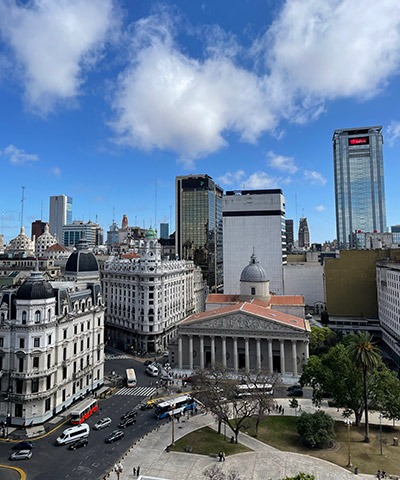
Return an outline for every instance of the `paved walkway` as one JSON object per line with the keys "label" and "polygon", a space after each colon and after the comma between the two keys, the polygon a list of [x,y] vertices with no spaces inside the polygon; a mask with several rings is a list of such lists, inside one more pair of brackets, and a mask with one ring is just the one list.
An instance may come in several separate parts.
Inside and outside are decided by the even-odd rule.
{"label": "paved walkway", "polygon": [[[251,448],[253,452],[243,453],[227,457],[226,462],[219,463],[217,458],[194,454],[171,452],[166,452],[166,446],[171,443],[171,424],[164,424],[140,440],[121,460],[123,471],[119,478],[123,480],[134,480],[133,469],[140,465],[140,475],[172,480],[204,480],[203,471],[207,468],[217,464],[224,471],[236,470],[244,480],[276,480],[289,476],[293,476],[301,471],[313,474],[317,480],[345,480],[349,479],[368,480],[375,479],[375,475],[360,474],[357,476],[345,469],[320,459],[306,455],[280,451],[244,434],[239,434],[239,442]],[[207,425],[215,428],[215,422],[212,416],[201,414],[175,425],[175,439],[179,438],[194,430]],[[341,413],[334,408],[323,405],[323,410],[327,411],[337,420],[342,420]],[[302,406],[302,411],[316,411],[309,400],[299,399]],[[285,409],[285,415],[291,415],[295,412],[287,406],[290,399],[277,400]],[[379,422],[378,416],[372,412],[371,423]],[[108,478],[112,480],[117,480],[117,475],[112,471]]]}

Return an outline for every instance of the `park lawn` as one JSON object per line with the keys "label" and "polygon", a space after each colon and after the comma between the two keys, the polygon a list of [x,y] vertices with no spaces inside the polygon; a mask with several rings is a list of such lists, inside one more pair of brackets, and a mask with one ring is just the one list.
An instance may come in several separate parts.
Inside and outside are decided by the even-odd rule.
{"label": "park lawn", "polygon": [[229,442],[229,437],[228,435],[224,441],[224,435],[217,432],[209,427],[203,427],[183,437],[175,442],[175,446],[170,448],[172,451],[181,452],[185,452],[186,446],[192,446],[192,451],[191,453],[204,455],[217,454],[221,451],[225,452],[226,456],[251,451],[249,448],[239,443],[237,444]]}
{"label": "park lawn", "polygon": [[[330,450],[311,450],[301,445],[296,426],[297,422],[297,417],[273,416],[267,416],[261,422],[259,428],[258,439],[280,450],[310,455],[326,460],[346,468],[348,461],[347,426],[342,422],[335,422],[336,441],[339,448]],[[393,437],[400,438],[400,427],[382,426],[383,450],[383,456],[380,455],[380,447],[379,426],[370,424],[370,444],[364,443],[364,423],[358,427],[352,426],[350,447],[353,467],[357,465],[360,473],[375,474],[378,469],[394,474],[400,475],[400,447],[393,446]],[[251,419],[252,423],[247,429],[248,434],[254,436],[255,432],[255,422]]]}

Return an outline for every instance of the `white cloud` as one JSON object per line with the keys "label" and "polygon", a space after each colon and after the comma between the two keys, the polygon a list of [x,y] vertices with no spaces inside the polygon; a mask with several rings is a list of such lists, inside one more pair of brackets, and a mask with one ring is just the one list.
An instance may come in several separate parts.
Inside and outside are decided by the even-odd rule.
{"label": "white cloud", "polygon": [[268,174],[262,171],[252,173],[247,179],[243,181],[244,187],[246,189],[259,189],[280,188],[280,179],[278,178],[269,176]]}
{"label": "white cloud", "polygon": [[7,157],[12,165],[18,165],[29,164],[39,160],[39,156],[36,154],[28,154],[23,150],[18,148],[11,144],[5,148],[3,152],[4,156]]}
{"label": "white cloud", "polygon": [[51,174],[58,178],[61,178],[61,171],[59,167],[54,167],[50,169],[50,174]]}
{"label": "white cloud", "polygon": [[119,142],[146,150],[157,148],[176,152],[184,163],[191,166],[193,159],[215,152],[227,144],[223,134],[228,131],[236,132],[242,141],[254,143],[263,132],[274,128],[276,121],[269,107],[264,82],[254,74],[238,67],[229,55],[225,44],[220,55],[214,49],[204,61],[195,60],[179,50],[171,33],[172,28],[166,20],[157,15],[137,22],[130,52],[132,56],[130,64],[119,78],[113,105],[116,113],[115,120],[112,124],[117,133]]}
{"label": "white cloud", "polygon": [[304,176],[306,180],[310,182],[312,184],[318,185],[322,185],[322,186],[326,184],[327,180],[320,172],[314,171],[305,170],[304,172]]}
{"label": "white cloud", "polygon": [[18,4],[11,0],[0,3],[0,33],[4,41],[8,43],[16,58],[28,102],[35,110],[43,113],[49,111],[57,101],[71,99],[78,95],[86,73],[100,57],[103,47],[114,21],[113,12],[113,0],[33,0],[26,5]]}
{"label": "white cloud", "polygon": [[295,165],[295,161],[293,157],[286,157],[282,155],[278,155],[271,151],[269,151],[267,155],[269,159],[268,164],[273,168],[292,174],[296,173],[298,171],[298,167]]}
{"label": "white cloud", "polygon": [[386,138],[390,146],[393,146],[394,144],[400,136],[400,122],[398,121],[391,121],[386,131]]}
{"label": "white cloud", "polygon": [[322,205],[318,205],[320,206],[315,206],[314,208],[317,212],[321,212],[327,209],[326,208],[326,207]]}
{"label": "white cloud", "polygon": [[228,171],[225,175],[222,176],[217,178],[217,180],[220,184],[231,185],[236,184],[236,185],[242,180],[246,173],[242,170],[235,171],[237,172],[232,173]]}

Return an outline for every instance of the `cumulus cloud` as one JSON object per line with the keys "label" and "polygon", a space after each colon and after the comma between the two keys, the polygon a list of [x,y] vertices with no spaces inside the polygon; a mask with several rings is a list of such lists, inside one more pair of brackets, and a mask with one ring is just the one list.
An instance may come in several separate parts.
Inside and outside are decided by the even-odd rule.
{"label": "cumulus cloud", "polygon": [[390,146],[393,146],[394,144],[400,136],[400,122],[398,121],[392,121],[389,125],[386,131],[386,138]]}
{"label": "cumulus cloud", "polygon": [[269,151],[267,155],[269,159],[267,164],[273,168],[292,174],[296,173],[298,171],[298,167],[295,165],[295,161],[293,157],[286,157],[282,155],[278,155],[271,151]]}
{"label": "cumulus cloud", "polygon": [[51,174],[58,178],[61,178],[61,171],[59,167],[54,167],[50,169],[50,174]]}
{"label": "cumulus cloud", "polygon": [[288,177],[285,178],[281,177],[275,177],[268,175],[266,172],[260,171],[254,173],[242,182],[245,189],[259,189],[280,188],[284,185],[291,183],[291,179]]}
{"label": "cumulus cloud", "polygon": [[194,159],[214,152],[228,144],[223,135],[228,131],[237,133],[242,141],[254,143],[263,132],[273,129],[276,123],[275,117],[268,105],[268,99],[264,82],[256,75],[236,65],[225,45],[219,54],[215,49],[202,61],[192,58],[180,49],[175,42],[170,24],[157,15],[137,22],[130,52],[132,56],[130,64],[120,76],[115,93],[114,107],[116,115],[112,125],[117,133],[119,142],[147,150],[156,148],[176,152],[187,166],[191,166]]}
{"label": "cumulus cloud", "polygon": [[9,159],[10,163],[13,165],[22,165],[31,163],[39,160],[39,156],[36,154],[28,154],[23,150],[18,148],[11,144],[5,148],[3,152],[4,156]]}
{"label": "cumulus cloud", "polygon": [[317,212],[321,212],[327,209],[326,208],[326,207],[322,205],[318,205],[320,206],[315,206],[314,208]]}
{"label": "cumulus cloud", "polygon": [[28,102],[36,111],[45,112],[49,111],[57,101],[71,99],[78,95],[86,73],[96,62],[99,58],[110,30],[115,21],[113,10],[113,0],[40,0],[33,0],[25,5],[9,0],[0,3],[0,34],[15,56]]}
{"label": "cumulus cloud", "polygon": [[326,184],[327,180],[320,172],[314,171],[305,170],[304,173],[304,178],[312,184],[317,185],[322,185],[322,186]]}
{"label": "cumulus cloud", "polygon": [[232,173],[228,171],[225,175],[218,177],[217,181],[221,184],[228,185],[238,184],[243,178],[245,176],[245,172],[243,170],[239,170],[233,173]]}

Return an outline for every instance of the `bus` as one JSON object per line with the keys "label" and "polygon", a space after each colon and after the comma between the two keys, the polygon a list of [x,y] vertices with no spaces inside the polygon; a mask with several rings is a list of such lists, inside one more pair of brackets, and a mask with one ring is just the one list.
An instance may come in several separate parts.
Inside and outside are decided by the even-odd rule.
{"label": "bus", "polygon": [[133,368],[128,368],[130,369],[126,369],[126,373],[127,387],[136,387],[137,383],[135,371]]}
{"label": "bus", "polygon": [[184,395],[177,397],[168,399],[159,403],[155,407],[155,417],[159,419],[165,418],[174,415],[181,414],[185,412],[185,410],[193,410],[195,407],[194,403],[194,399],[189,395]]}
{"label": "bus", "polygon": [[85,421],[88,417],[95,413],[98,409],[97,399],[86,399],[76,404],[75,409],[71,413],[71,425],[78,425]]}
{"label": "bus", "polygon": [[271,384],[267,383],[261,383],[259,384],[246,384],[238,385],[235,392],[235,396],[238,398],[249,396],[256,393],[259,394],[273,395],[273,388]]}

